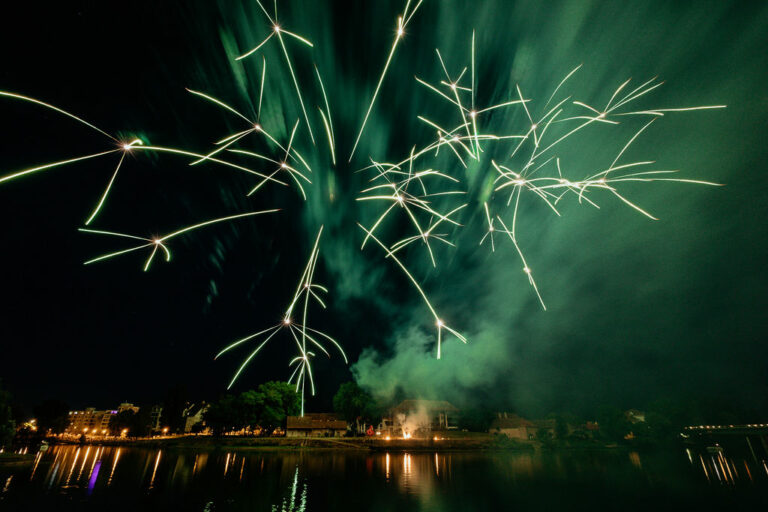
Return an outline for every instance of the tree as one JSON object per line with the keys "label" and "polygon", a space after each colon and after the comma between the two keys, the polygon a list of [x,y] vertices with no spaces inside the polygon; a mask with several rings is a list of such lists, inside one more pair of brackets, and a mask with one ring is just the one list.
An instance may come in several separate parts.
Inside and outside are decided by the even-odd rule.
{"label": "tree", "polygon": [[[665,398],[649,403],[645,417],[645,430],[641,433],[649,440],[655,442],[663,442],[674,441],[685,426],[689,425],[700,418],[696,410],[696,406],[682,399]],[[729,418],[728,424],[738,423],[733,418]],[[692,424],[703,424],[702,420]]]}
{"label": "tree", "polygon": [[458,422],[459,428],[474,432],[487,432],[489,429],[491,424],[495,417],[495,413],[489,408],[481,406],[480,407],[468,408],[462,410]]}
{"label": "tree", "polygon": [[133,435],[132,430],[136,424],[135,418],[136,414],[133,410],[129,409],[121,411],[110,419],[109,429],[113,435],[120,435],[124,429]]}
{"label": "tree", "polygon": [[204,420],[210,427],[214,433],[220,435],[225,432],[236,428],[237,420],[237,412],[238,406],[236,397],[234,395],[226,394],[217,401],[212,403],[204,414]]}
{"label": "tree", "polygon": [[335,412],[339,414],[345,420],[350,423],[354,422],[356,426],[356,432],[361,433],[361,420],[364,422],[372,422],[377,415],[376,404],[372,396],[366,391],[361,388],[354,382],[348,382],[342,384],[333,399],[333,405]]}
{"label": "tree", "polygon": [[169,390],[162,404],[162,411],[160,421],[162,427],[168,427],[171,433],[183,432],[185,424],[185,419],[182,414],[188,403],[186,390],[184,386],[180,385],[174,387]]}
{"label": "tree", "polygon": [[149,436],[152,432],[153,425],[152,424],[152,415],[151,417],[152,408],[148,406],[144,407],[140,407],[138,412],[132,416],[133,423],[129,428],[129,435],[133,437],[142,437]]}
{"label": "tree", "polygon": [[55,433],[62,433],[68,425],[68,416],[69,408],[67,404],[59,400],[49,399],[36,406],[33,411],[37,420],[38,428],[44,433],[49,430]]}
{"label": "tree", "polygon": [[283,382],[268,382],[261,385],[255,390],[246,391],[238,395],[225,394],[217,401],[211,404],[204,414],[204,421],[212,429],[214,433],[220,435],[227,431],[238,430],[259,425],[264,433],[270,433],[276,428],[284,425],[287,416],[299,414],[300,398],[293,385]]}
{"label": "tree", "polygon": [[559,440],[563,440],[567,438],[571,429],[572,429],[581,422],[579,418],[574,415],[569,413],[554,412],[548,415],[548,418],[554,420],[555,424],[554,433],[554,437]]}
{"label": "tree", "polygon": [[631,426],[624,414],[621,410],[615,407],[605,406],[600,409],[597,416],[601,436],[605,439],[617,441],[623,440],[626,435],[631,431]]}
{"label": "tree", "polygon": [[3,390],[0,381],[0,448],[8,444],[12,441],[15,434],[15,422],[13,419],[11,408],[11,396],[9,392]]}
{"label": "tree", "polygon": [[279,426],[283,426],[288,415],[298,415],[300,408],[300,397],[293,386],[285,382],[272,381],[260,385],[257,390],[256,397],[259,424],[267,434]]}
{"label": "tree", "polygon": [[548,429],[544,428],[539,428],[536,432],[535,436],[536,440],[540,442],[545,446],[550,447],[553,443],[553,436],[552,432]]}
{"label": "tree", "polygon": [[259,424],[262,399],[257,391],[251,390],[242,393],[238,396],[226,394],[217,401],[211,404],[204,414],[204,421],[215,433],[220,435],[227,431],[244,429]]}
{"label": "tree", "polygon": [[237,401],[237,426],[243,428],[258,425],[260,420],[261,405],[258,391],[250,390],[240,394]]}

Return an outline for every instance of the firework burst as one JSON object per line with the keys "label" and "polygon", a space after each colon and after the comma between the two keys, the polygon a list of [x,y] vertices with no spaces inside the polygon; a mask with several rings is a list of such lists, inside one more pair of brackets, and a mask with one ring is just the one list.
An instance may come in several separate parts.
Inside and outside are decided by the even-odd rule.
{"label": "firework burst", "polygon": [[338,350],[346,363],[348,362],[346,354],[339,343],[329,335],[308,325],[308,313],[311,300],[325,309],[327,307],[321,295],[328,293],[328,289],[315,281],[314,277],[319,255],[319,244],[323,229],[322,226],[317,235],[311,254],[302,274],[292,299],[285,311],[280,322],[268,328],[233,342],[218,353],[215,358],[247,342],[259,342],[255,349],[243,361],[227,387],[231,388],[242,372],[267,343],[279,332],[286,332],[295,343],[299,354],[289,362],[289,367],[295,367],[288,380],[289,383],[294,383],[301,397],[301,415],[304,416],[305,390],[308,381],[312,397],[316,392],[310,359],[316,355],[310,348],[314,347],[330,358],[330,354],[323,343],[330,343]]}
{"label": "firework burst", "polygon": [[[675,170],[655,168],[652,160],[625,161],[628,148],[657,120],[671,113],[724,108],[720,105],[673,108],[648,108],[637,105],[663,84],[654,78],[632,87],[629,79],[619,85],[605,102],[585,101],[565,92],[582,65],[569,71],[543,102],[527,96],[519,84],[510,87],[502,101],[480,106],[474,30],[469,34],[470,62],[456,66],[451,55],[435,50],[437,78],[415,76],[414,88],[424,89],[439,108],[439,116],[413,111],[411,117],[430,134],[427,140],[412,144],[407,155],[368,155],[358,170],[368,181],[355,198],[359,216],[345,220],[348,227],[360,226],[361,251],[369,245],[379,248],[384,259],[396,265],[423,300],[436,330],[436,357],[442,358],[446,336],[469,341],[438,313],[423,284],[409,268],[411,255],[419,249],[439,281],[441,267],[440,252],[457,248],[462,232],[467,232],[473,246],[483,245],[495,254],[501,241],[508,239],[537,301],[546,309],[544,298],[520,243],[521,204],[530,198],[560,216],[562,202],[569,199],[598,209],[606,196],[653,220],[655,215],[628,197],[622,186],[629,183],[671,182],[713,186],[712,182],[678,177]],[[272,14],[257,0],[270,25],[270,33],[259,43],[234,60],[252,59],[271,40],[277,40],[301,114],[290,118],[290,134],[285,141],[275,127],[262,123],[262,105],[265,98],[266,57],[261,57],[256,116],[247,117],[227,102],[195,89],[187,91],[235,117],[243,126],[213,142],[214,149],[202,153],[146,144],[138,138],[125,142],[77,116],[45,102],[15,93],[0,91],[0,97],[31,103],[54,111],[100,133],[112,145],[93,153],[38,166],[0,177],[0,184],[49,169],[110,155],[120,156],[103,193],[84,224],[89,226],[103,208],[127,155],[147,151],[170,154],[187,159],[192,166],[210,162],[247,173],[258,179],[247,195],[267,190],[266,185],[294,186],[305,201],[309,197],[312,168],[296,147],[305,132],[313,145],[311,162],[322,152],[315,142],[312,124],[305,103],[310,88],[301,89],[286,40],[315,48],[308,38],[286,29],[275,8]],[[251,341],[257,344],[236,370],[230,388],[261,349],[280,332],[289,335],[298,352],[289,363],[290,380],[301,394],[303,415],[305,387],[316,393],[311,362],[318,352],[331,356],[326,346],[331,343],[347,360],[341,345],[330,336],[308,325],[310,303],[325,307],[324,296],[329,291],[314,280],[322,231],[321,227],[295,292],[279,323],[229,344],[216,357]],[[590,126],[612,129],[635,118],[651,118],[635,131],[607,166],[598,166],[587,172],[570,162],[563,147]],[[147,271],[158,251],[170,260],[168,240],[204,226],[275,211],[263,210],[219,218],[195,224],[160,237],[146,237],[81,227],[82,232],[129,240],[138,244],[88,260],[86,265],[144,249],[150,253],[143,267]],[[422,2],[409,0],[398,17],[392,44],[369,101],[361,106],[360,128],[351,146],[349,163],[356,153],[398,47]],[[328,143],[328,160],[336,167],[339,148],[329,98],[319,67],[313,66],[319,92],[317,106]],[[270,150],[263,154],[241,145],[255,138],[264,139]],[[267,167],[258,171],[230,161],[232,156]],[[493,119],[509,119],[501,130]]]}

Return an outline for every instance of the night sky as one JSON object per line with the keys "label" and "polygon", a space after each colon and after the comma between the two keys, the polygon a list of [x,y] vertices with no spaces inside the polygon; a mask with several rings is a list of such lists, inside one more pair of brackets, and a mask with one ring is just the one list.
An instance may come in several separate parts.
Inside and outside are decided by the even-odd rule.
{"label": "night sky", "polygon": [[[426,0],[406,29],[352,163],[346,162],[391,45],[401,1],[322,2],[279,0],[280,23],[314,42],[314,49],[287,40],[317,141],[313,147],[302,121],[295,144],[314,168],[305,202],[294,188],[267,186],[249,199],[255,178],[211,163],[190,167],[188,158],[142,151],[127,157],[104,209],[91,227],[153,236],[212,218],[268,208],[281,208],[281,213],[212,226],[171,241],[174,258],[141,272],[146,255],[137,253],[83,267],[87,259],[126,247],[121,241],[78,233],[115,169],[116,155],[62,167],[0,184],[2,246],[0,272],[0,378],[22,405],[57,397],[76,407],[110,408],[125,400],[139,404],[160,401],[170,387],[184,385],[191,398],[214,398],[223,392],[247,349],[212,360],[227,343],[277,323],[291,297],[319,226],[325,225],[318,276],[331,292],[327,311],[313,310],[314,324],[338,338],[351,358],[348,368],[336,352],[313,363],[319,393],[307,409],[326,410],[339,384],[352,378],[384,398],[396,392],[540,414],[567,409],[587,414],[601,404],[638,408],[663,397],[722,397],[768,414],[768,322],[765,315],[768,251],[766,180],[768,5],[763,2],[482,1]],[[374,244],[360,251],[362,233],[355,223],[372,224],[380,207],[354,201],[371,176],[355,172],[374,160],[398,161],[415,145],[429,144],[435,133],[416,116],[449,119],[456,109],[415,82],[414,75],[436,83],[442,78],[436,47],[454,72],[469,64],[472,29],[476,30],[478,103],[490,104],[514,99],[516,83],[527,97],[543,103],[567,73],[583,63],[562,97],[602,105],[627,77],[636,86],[657,75],[664,84],[638,102],[638,109],[728,104],[727,109],[672,113],[654,123],[628,151],[628,161],[655,160],[655,169],[679,169],[682,177],[721,182],[724,188],[675,183],[629,184],[622,192],[661,220],[651,221],[609,194],[594,193],[600,211],[567,197],[558,217],[541,202],[530,198],[521,208],[517,233],[548,309],[541,309],[510,241],[497,237],[497,252],[477,245],[485,230],[482,200],[506,201],[487,194],[488,163],[465,170],[444,150],[438,161],[448,173],[462,177],[468,190],[460,228],[447,230],[457,248],[439,247],[435,270],[422,247],[403,252],[403,259],[447,321],[469,338],[467,346],[448,336],[436,361],[434,324],[419,294]],[[245,128],[238,118],[186,92],[185,87],[210,93],[252,116],[257,109],[262,57],[268,65],[261,120],[283,142],[301,111],[279,47],[273,41],[248,59],[233,60],[269,35],[270,26],[254,0],[121,2],[71,1],[48,6],[29,1],[0,19],[0,88],[52,103],[117,136],[204,153],[220,138]],[[59,114],[25,102],[0,97],[0,176],[34,166],[112,148],[99,134]],[[587,128],[558,152],[575,180],[607,166],[644,119],[628,120],[617,128],[599,126]],[[258,355],[233,389],[243,390],[290,374],[291,340],[282,337]],[[338,165],[332,167],[318,109],[322,104],[312,63],[323,73],[336,131]],[[507,133],[526,122],[519,108],[489,120],[490,128]],[[382,237],[391,243],[408,228],[407,221],[383,226]],[[266,152],[271,149],[254,136],[239,147]]]}

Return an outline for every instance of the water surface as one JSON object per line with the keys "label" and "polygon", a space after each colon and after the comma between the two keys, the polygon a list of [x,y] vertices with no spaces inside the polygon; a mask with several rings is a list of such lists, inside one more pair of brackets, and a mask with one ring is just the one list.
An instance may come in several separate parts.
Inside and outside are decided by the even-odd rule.
{"label": "water surface", "polygon": [[535,452],[376,453],[341,451],[221,451],[167,450],[89,446],[57,446],[36,457],[33,465],[0,467],[0,510],[103,510],[290,511],[295,512],[333,510],[380,511],[571,510],[653,510],[675,508],[682,510],[707,510],[764,509],[768,501],[768,470],[765,461],[692,450],[646,453],[621,450]]}

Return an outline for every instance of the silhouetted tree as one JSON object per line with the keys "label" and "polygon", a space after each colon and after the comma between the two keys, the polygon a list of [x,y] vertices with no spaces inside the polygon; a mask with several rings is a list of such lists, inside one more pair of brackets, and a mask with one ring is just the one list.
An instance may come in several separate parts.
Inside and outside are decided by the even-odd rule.
{"label": "silhouetted tree", "polygon": [[43,432],[50,430],[54,433],[63,433],[68,424],[68,418],[69,406],[65,403],[59,400],[49,399],[36,406],[33,411],[37,420],[38,428]]}
{"label": "silhouetted tree", "polygon": [[259,400],[259,392],[252,390],[241,393],[238,398],[237,409],[237,422],[239,427],[251,427],[259,424],[261,406]]}
{"label": "silhouetted tree", "polygon": [[300,396],[296,391],[294,386],[284,382],[272,381],[260,385],[257,390],[256,399],[258,410],[258,416],[259,424],[266,433],[273,431],[277,427],[284,426],[287,416],[292,415],[297,415],[300,410]]}
{"label": "silhouetted tree", "polygon": [[553,436],[550,430],[543,428],[539,428],[536,432],[535,436],[536,440],[540,442],[545,446],[551,446],[553,443]]}
{"label": "silhouetted tree", "polygon": [[376,403],[372,396],[368,392],[361,388],[354,382],[348,382],[342,384],[333,398],[333,403],[334,411],[340,415],[344,420],[350,423],[355,423],[356,427],[356,432],[362,432],[361,423],[374,423],[379,413]]}
{"label": "silhouetted tree", "polygon": [[183,432],[185,424],[185,419],[182,414],[188,404],[186,388],[182,385],[178,385],[169,390],[162,404],[162,410],[160,422],[162,427],[168,427],[171,433]]}
{"label": "silhouetted tree", "polygon": [[136,418],[135,420],[136,413],[131,409],[121,411],[116,415],[111,418],[109,428],[113,435],[120,435],[122,431],[127,429],[132,436],[131,430],[136,426]]}
{"label": "silhouetted tree", "polygon": [[134,437],[145,437],[150,435],[153,427],[151,414],[152,408],[151,406],[142,406],[137,413],[132,416],[133,422],[129,429],[129,436]]}
{"label": "silhouetted tree", "polygon": [[224,395],[219,401],[213,403],[204,414],[204,421],[215,433],[220,434],[233,430],[238,430],[258,425],[260,420],[260,412],[262,407],[258,392],[254,390],[244,392],[237,396],[228,394]]}
{"label": "silhouetted tree", "polygon": [[298,414],[300,399],[293,386],[283,382],[268,382],[261,385],[255,390],[246,391],[238,395],[225,394],[217,401],[212,403],[203,416],[206,424],[217,434],[250,427],[260,426],[265,434],[272,432],[275,428],[285,425],[286,416]]}
{"label": "silhouetted tree", "polygon": [[674,398],[665,398],[649,403],[645,416],[645,425],[633,425],[634,433],[640,437],[656,442],[671,441],[675,439],[685,426],[693,424],[701,424],[701,417],[698,411],[698,405],[683,399]]}
{"label": "silhouetted tree", "polygon": [[548,415],[548,418],[555,420],[554,437],[559,440],[565,440],[569,435],[569,430],[576,427],[581,422],[578,417],[570,413],[556,412]]}
{"label": "silhouetted tree", "polygon": [[487,432],[496,414],[490,408],[482,407],[475,407],[462,409],[458,423],[459,428],[474,432]]}
{"label": "silhouetted tree", "polygon": [[3,447],[11,442],[15,434],[15,422],[13,419],[11,407],[11,396],[9,392],[2,389],[2,382],[0,382],[0,447]]}
{"label": "silhouetted tree", "polygon": [[620,409],[615,407],[605,406],[599,410],[597,418],[599,426],[600,437],[605,439],[614,441],[623,440],[626,435],[631,431],[631,426],[624,414]]}
{"label": "silhouetted tree", "polygon": [[219,435],[227,431],[239,428],[237,419],[238,409],[238,400],[234,395],[226,394],[217,401],[212,403],[204,414],[204,420],[214,433]]}

